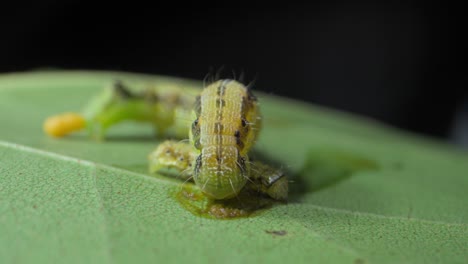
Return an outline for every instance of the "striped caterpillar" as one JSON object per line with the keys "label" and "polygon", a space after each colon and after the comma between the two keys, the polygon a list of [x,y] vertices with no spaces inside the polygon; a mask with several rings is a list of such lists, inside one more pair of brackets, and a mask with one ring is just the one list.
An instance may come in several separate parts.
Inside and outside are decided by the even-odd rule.
{"label": "striped caterpillar", "polygon": [[[91,101],[82,114],[68,113],[48,118],[44,124],[44,129],[47,134],[56,137],[62,137],[72,132],[86,128],[93,137],[101,139],[112,125],[127,120],[143,121],[153,124],[159,136],[170,133],[179,138],[189,137],[189,142],[168,140],[160,144],[149,156],[149,167],[151,173],[164,171],[166,169],[175,169],[178,174],[187,179],[192,179],[205,195],[216,200],[230,199],[236,196],[242,191],[254,192],[278,200],[286,200],[288,193],[288,180],[281,171],[257,161],[250,161],[249,153],[255,142],[261,127],[261,119],[257,99],[247,87],[234,80],[225,79],[214,82],[205,87],[197,97],[183,95],[179,90],[167,90],[163,92],[148,88],[138,92],[131,92],[129,88],[118,82]],[[181,121],[188,119],[193,120],[190,126]]]}

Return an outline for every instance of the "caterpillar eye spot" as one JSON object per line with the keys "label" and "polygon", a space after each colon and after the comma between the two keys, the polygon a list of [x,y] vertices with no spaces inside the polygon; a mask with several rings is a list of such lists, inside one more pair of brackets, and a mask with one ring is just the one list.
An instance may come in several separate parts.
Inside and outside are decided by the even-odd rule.
{"label": "caterpillar eye spot", "polygon": [[244,119],[242,119],[241,122],[242,127],[244,127],[244,129],[247,125],[247,121]]}

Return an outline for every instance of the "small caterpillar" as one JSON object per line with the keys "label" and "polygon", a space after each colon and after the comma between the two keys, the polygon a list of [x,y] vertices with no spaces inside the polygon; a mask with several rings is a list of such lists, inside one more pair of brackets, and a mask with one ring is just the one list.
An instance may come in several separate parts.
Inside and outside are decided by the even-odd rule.
{"label": "small caterpillar", "polygon": [[114,125],[124,121],[132,120],[133,121],[146,122],[152,124],[156,131],[158,136],[172,135],[179,138],[186,137],[187,133],[186,122],[182,122],[189,119],[194,100],[194,96],[182,93],[177,87],[171,87],[171,89],[160,89],[156,87],[148,85],[136,91],[133,91],[121,82],[117,81],[92,98],[80,113],[73,113],[69,112],[49,117],[45,121],[43,125],[43,129],[46,134],[53,137],[63,137],[74,132],[86,129],[92,138],[99,139],[104,139],[107,131]]}
{"label": "small caterpillar", "polygon": [[[150,172],[159,172],[165,169],[174,169],[185,178],[193,180],[203,193],[212,198],[218,200],[233,198],[244,190],[268,196],[276,200],[286,200],[288,195],[288,182],[286,177],[281,171],[257,161],[251,161],[248,155],[256,140],[261,127],[261,117],[256,98],[248,88],[234,80],[227,79],[214,82],[204,88],[198,96],[183,95],[177,90],[167,90],[163,92],[148,88],[138,92],[132,92],[119,81],[91,101],[82,114],[67,113],[49,118],[44,122],[44,129],[47,134],[56,137],[64,136],[74,131],[86,128],[94,138],[101,139],[112,125],[128,119],[152,123],[160,136],[170,132],[178,138],[189,138],[189,143],[169,140],[162,143],[149,155],[149,164]],[[183,121],[188,119],[192,120],[191,125]]]}

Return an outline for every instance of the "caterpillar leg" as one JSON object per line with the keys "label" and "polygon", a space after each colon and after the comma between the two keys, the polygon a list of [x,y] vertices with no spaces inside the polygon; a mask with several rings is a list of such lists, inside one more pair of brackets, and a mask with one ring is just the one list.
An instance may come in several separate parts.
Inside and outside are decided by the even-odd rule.
{"label": "caterpillar leg", "polygon": [[192,163],[193,165],[197,155],[193,148],[190,144],[184,142],[180,142],[169,140],[160,144],[154,151],[150,153],[148,157],[149,161],[149,167],[150,173],[158,172],[162,172],[168,174],[175,174],[185,179],[189,179],[192,175]]}
{"label": "caterpillar leg", "polygon": [[246,187],[254,191],[268,196],[276,200],[282,201],[286,201],[288,197],[288,181],[286,176],[283,171],[280,170],[267,165],[260,162],[254,162],[251,165],[250,180]]}

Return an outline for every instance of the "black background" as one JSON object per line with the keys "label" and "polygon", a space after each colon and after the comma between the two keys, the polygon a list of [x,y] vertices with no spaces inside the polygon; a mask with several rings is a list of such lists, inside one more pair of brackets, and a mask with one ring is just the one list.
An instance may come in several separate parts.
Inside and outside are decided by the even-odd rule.
{"label": "black background", "polygon": [[215,4],[156,2],[152,4],[128,3],[97,4],[80,1],[57,2],[53,1],[42,1],[9,8],[4,7],[1,12],[0,73],[44,68],[117,70],[161,74],[201,79],[212,69],[216,70],[223,66],[225,75],[230,76],[232,71],[245,72],[247,81],[256,79],[255,89],[369,116],[398,127],[436,137],[448,138],[455,114],[466,96],[461,71],[454,64],[459,56],[456,41],[453,33],[456,23],[449,9],[441,5],[411,3],[319,2],[304,4],[255,5],[251,3],[231,2],[219,2]]}

